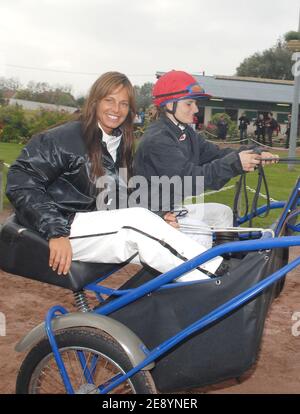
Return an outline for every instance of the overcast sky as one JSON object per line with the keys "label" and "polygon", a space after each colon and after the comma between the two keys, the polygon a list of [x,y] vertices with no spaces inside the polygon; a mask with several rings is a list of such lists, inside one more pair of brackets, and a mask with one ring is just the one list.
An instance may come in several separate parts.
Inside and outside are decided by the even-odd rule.
{"label": "overcast sky", "polygon": [[134,84],[141,84],[155,81],[155,72],[161,70],[182,69],[196,74],[203,71],[208,75],[220,74],[225,75],[233,75],[237,67],[245,57],[274,45],[279,37],[288,31],[298,29],[300,0],[111,0],[110,0],[0,0],[0,76],[15,77],[25,86],[30,80],[47,82],[51,84],[72,85],[72,90],[75,95],[85,94],[96,78],[102,73],[109,70],[116,70],[126,73]]}

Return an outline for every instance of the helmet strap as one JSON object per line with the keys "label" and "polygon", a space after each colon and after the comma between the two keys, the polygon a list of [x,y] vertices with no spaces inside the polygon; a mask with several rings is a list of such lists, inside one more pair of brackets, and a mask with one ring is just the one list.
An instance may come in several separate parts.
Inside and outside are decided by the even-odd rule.
{"label": "helmet strap", "polygon": [[182,123],[184,122],[179,121],[175,114],[176,112],[178,102],[176,101],[174,102],[173,103],[172,110],[168,109],[165,105],[165,111],[173,116],[177,123],[178,128],[181,124],[185,129],[188,125],[187,123]]}

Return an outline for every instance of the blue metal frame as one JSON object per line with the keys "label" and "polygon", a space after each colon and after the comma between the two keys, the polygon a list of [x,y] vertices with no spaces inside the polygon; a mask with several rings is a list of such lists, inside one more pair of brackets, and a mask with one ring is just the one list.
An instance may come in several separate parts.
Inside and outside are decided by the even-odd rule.
{"label": "blue metal frame", "polygon": [[[135,289],[116,290],[96,285],[101,281],[107,278],[111,273],[100,278],[94,283],[87,285],[85,289],[95,292],[96,296],[102,300],[101,294],[117,296],[114,300],[93,311],[95,314],[107,315],[158,289],[167,289],[184,286],[188,284],[215,283],[214,278],[195,282],[175,283],[170,283],[175,279],[216,257],[228,253],[257,251],[281,248],[288,248],[292,246],[300,246],[300,236],[289,236],[277,237],[280,233],[290,212],[298,205],[300,180],[299,178],[288,201],[272,203],[270,209],[284,208],[275,229],[275,238],[265,238],[227,243],[215,247],[201,254]],[[182,341],[191,335],[223,317],[254,298],[264,290],[279,280],[300,264],[300,256],[291,262],[244,292],[236,296],[198,320],[150,351],[146,348],[142,350],[145,354],[144,360],[124,375],[118,374],[107,383],[98,386],[99,393],[107,393],[126,380]],[[75,393],[60,355],[51,326],[51,322],[58,312],[64,314],[68,312],[62,307],[53,307],[48,313],[46,319],[46,330],[54,355],[57,364],[65,386],[68,393]],[[92,373],[96,366],[96,359],[92,361],[90,369],[86,365],[84,355],[79,357],[87,383],[93,383]],[[264,206],[257,210],[256,216],[265,212],[268,207]],[[240,225],[250,219],[250,214],[240,219]],[[298,226],[289,226],[293,229],[300,230]]]}
{"label": "blue metal frame", "polygon": [[275,230],[275,236],[279,235],[286,220],[288,215],[291,211],[295,209],[299,203],[299,202],[300,181],[299,177],[289,199],[286,204],[283,212],[278,222],[278,224]]}
{"label": "blue metal frame", "polygon": [[[171,282],[175,279],[192,270],[206,262],[216,257],[227,253],[244,252],[263,250],[265,250],[295,246],[300,246],[300,236],[288,236],[270,239],[270,238],[265,239],[234,242],[223,244],[212,248],[167,272],[161,275],[137,288],[131,290],[127,293],[95,310],[95,313],[103,315],[108,315],[145,295],[156,290],[166,284]],[[212,279],[195,282],[198,283],[211,283]]]}
{"label": "blue metal frame", "polygon": [[[45,328],[51,348],[52,348],[53,354],[65,387],[68,394],[74,394],[74,390],[70,380],[66,369],[58,348],[52,328],[52,320],[58,316],[57,313],[63,314],[64,315],[68,313],[66,309],[60,306],[55,306],[50,308],[46,315],[45,324]],[[90,384],[94,384],[93,379],[93,371],[95,370],[98,357],[93,357],[90,369],[87,365],[87,362],[83,352],[81,351],[77,351],[78,358],[80,362],[86,381]]]}
{"label": "blue metal frame", "polygon": [[65,387],[68,394],[75,394],[71,383],[61,356],[56,342],[54,334],[52,330],[52,320],[57,317],[56,313],[67,314],[68,312],[66,309],[60,306],[53,306],[47,313],[45,321],[45,328],[49,341],[51,347],[54,355],[55,360],[57,365]]}
{"label": "blue metal frame", "polygon": [[[300,246],[300,236],[291,236],[271,239],[252,240],[240,242],[233,242],[217,246],[205,252],[148,282],[138,288],[125,290],[120,297],[94,311],[95,314],[107,315],[121,308],[143,296],[160,288],[167,287],[165,285],[183,274],[192,270],[209,260],[215,257],[226,253],[239,252],[245,252],[263,250],[278,248],[288,248],[292,246]],[[198,320],[177,334],[167,340],[151,351],[144,349],[145,359],[138,365],[123,375],[118,375],[106,386],[98,386],[99,392],[104,393],[108,392],[126,380],[153,361],[193,333],[202,329],[211,323],[216,321],[253,298],[269,286],[277,281],[300,264],[300,257],[299,257],[259,283],[233,298],[213,311]],[[51,321],[57,312],[66,313],[66,309],[59,307],[54,307],[49,311],[46,321],[46,330],[59,370],[68,393],[75,393],[67,374],[61,357],[58,350],[51,327]],[[195,282],[189,282],[189,284],[196,283],[214,283],[216,282],[212,279]],[[87,381],[91,383],[91,374],[89,369],[84,373]],[[176,287],[188,284],[175,283]],[[93,290],[94,286],[89,285],[89,290]]]}
{"label": "blue metal frame", "polygon": [[145,359],[139,364],[121,377],[117,379],[107,387],[101,390],[101,393],[107,393],[139,371],[185,339],[194,333],[217,321],[231,312],[257,296],[257,295],[277,281],[287,273],[292,270],[300,264],[300,256],[291,263],[285,266],[270,276],[225,303],[203,317],[164,342],[151,351]]}
{"label": "blue metal frame", "polygon": [[265,213],[268,209],[272,210],[275,209],[279,209],[285,207],[286,203],[285,201],[280,201],[276,202],[271,202],[269,207],[266,205],[264,205],[260,207],[256,210],[255,214],[248,214],[242,217],[241,217],[237,220],[238,224],[239,225],[243,224],[247,222],[252,218],[257,217]]}

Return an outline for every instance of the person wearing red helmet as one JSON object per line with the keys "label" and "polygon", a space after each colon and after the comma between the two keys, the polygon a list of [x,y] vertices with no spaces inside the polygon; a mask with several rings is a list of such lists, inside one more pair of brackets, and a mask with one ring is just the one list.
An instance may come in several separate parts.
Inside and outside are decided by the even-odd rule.
{"label": "person wearing red helmet", "polygon": [[[264,152],[260,156],[247,147],[236,150],[228,148],[223,149],[205,140],[205,138],[194,131],[190,126],[193,121],[194,114],[198,112],[197,101],[210,99],[208,95],[194,77],[183,71],[172,70],[166,73],[158,79],[153,88],[153,101],[160,115],[157,121],[151,124],[146,131],[139,144],[134,161],[135,174],[145,177],[151,187],[148,196],[148,207],[161,215],[168,222],[175,227],[179,227],[178,220],[173,212],[178,202],[176,198],[176,187],[172,192],[169,204],[164,203],[161,187],[153,188],[153,177],[180,177],[183,181],[187,176],[192,179],[192,184],[184,192],[184,196],[194,196],[198,195],[194,181],[199,177],[204,177],[204,189],[210,189],[217,190],[223,187],[229,180],[245,171],[253,171],[260,162],[261,157],[273,157],[271,153]],[[212,235],[209,227],[230,227],[234,224],[232,210],[227,206],[216,203],[184,206],[188,212],[186,216],[180,219],[180,224],[184,223],[186,228],[199,222],[204,233],[194,236],[200,242],[208,247],[212,245]],[[159,204],[159,209],[155,210],[150,206]]]}

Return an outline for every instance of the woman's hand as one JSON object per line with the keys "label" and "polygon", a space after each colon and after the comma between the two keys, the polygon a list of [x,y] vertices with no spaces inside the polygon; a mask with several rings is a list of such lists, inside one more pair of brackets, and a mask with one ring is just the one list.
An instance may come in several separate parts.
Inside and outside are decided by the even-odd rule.
{"label": "woman's hand", "polygon": [[57,271],[58,275],[64,274],[65,275],[67,274],[70,268],[72,260],[72,249],[71,244],[68,237],[60,237],[58,238],[53,238],[49,240],[49,247],[50,251],[49,264],[53,271]]}
{"label": "woman's hand", "polygon": [[166,222],[167,223],[173,227],[177,229],[179,229],[179,225],[175,214],[170,212],[167,212],[163,217],[163,218]]}

